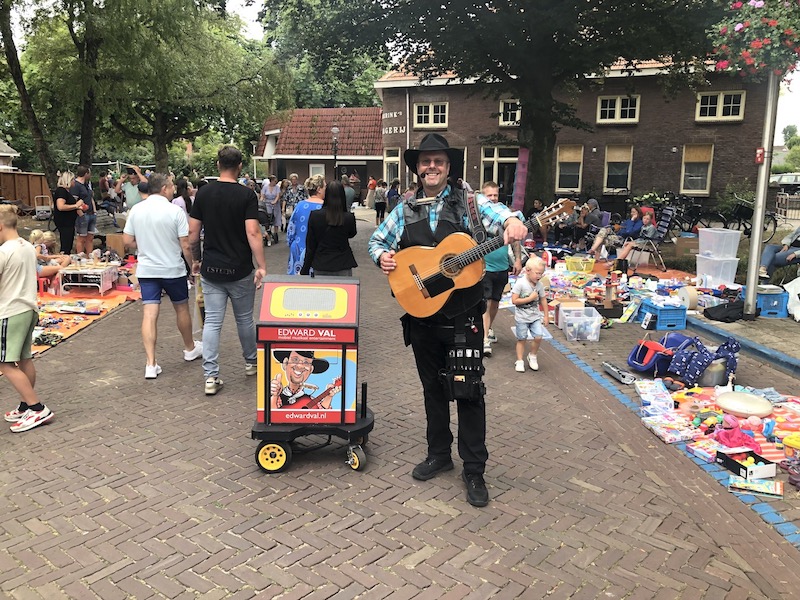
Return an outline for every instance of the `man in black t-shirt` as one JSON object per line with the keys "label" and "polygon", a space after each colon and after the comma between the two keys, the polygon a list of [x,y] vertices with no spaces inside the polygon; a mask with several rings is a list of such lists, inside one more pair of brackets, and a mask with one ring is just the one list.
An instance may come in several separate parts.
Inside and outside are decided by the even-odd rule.
{"label": "man in black t-shirt", "polygon": [[[242,153],[234,146],[225,146],[218,152],[217,165],[220,175],[219,180],[199,188],[191,210],[189,222],[189,240],[193,259],[192,274],[201,276],[205,310],[203,334],[203,366],[205,377],[205,395],[215,395],[224,383],[219,376],[219,338],[227,303],[230,299],[242,348],[246,375],[256,375],[256,332],[253,314],[255,294],[267,272],[258,214],[258,199],[254,191],[240,184],[237,180],[242,168]],[[201,261],[200,228],[204,231]],[[253,272],[253,260],[258,267]]]}

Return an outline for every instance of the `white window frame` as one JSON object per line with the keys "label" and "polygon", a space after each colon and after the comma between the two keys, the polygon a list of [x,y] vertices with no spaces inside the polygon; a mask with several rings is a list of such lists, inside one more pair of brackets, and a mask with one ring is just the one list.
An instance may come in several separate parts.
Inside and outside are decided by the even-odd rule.
{"label": "white window frame", "polygon": [[[637,124],[639,121],[639,117],[641,110],[641,95],[634,94],[632,95],[609,95],[599,96],[597,100],[596,115],[596,124]],[[622,105],[623,100],[629,99],[634,99],[636,104],[635,113],[635,118],[624,118],[620,117],[621,111],[623,110]],[[603,100],[611,100],[615,100],[614,118],[601,118],[601,109]]]}
{"label": "white window frame", "polygon": [[[557,157],[555,179],[556,193],[580,192],[582,188],[582,173],[585,160],[584,159],[584,152],[585,148],[579,144],[564,144],[563,146],[559,145],[557,148]],[[559,187],[561,167],[562,162],[575,162],[573,161],[561,161],[561,151],[562,147],[581,147],[581,159],[579,163],[578,184],[577,188],[573,188]]]}
{"label": "white window frame", "polygon": [[[715,146],[712,144],[692,144],[690,145],[684,145],[681,166],[680,193],[692,196],[709,196],[710,192],[713,169],[713,159]],[[706,171],[706,186],[703,190],[686,188],[685,186],[686,164],[686,155],[688,146],[697,146],[710,147],[710,160],[706,163],[696,163],[699,164],[707,164]],[[691,164],[696,164],[693,160]]]}
{"label": "white window frame", "polygon": [[[606,155],[604,163],[604,173],[603,177],[604,189],[604,193],[607,194],[618,193],[621,189],[630,190],[631,186],[633,155],[633,146],[629,144],[613,144],[606,146]],[[609,161],[608,157],[609,149],[613,147],[616,148],[630,148],[630,157],[627,162],[628,166],[628,172],[626,184],[624,188],[618,187],[612,187],[608,186],[608,168],[609,162],[624,162],[622,161]]]}
{"label": "white window frame", "polygon": [[[449,113],[449,102],[444,101],[442,102],[426,102],[414,103],[413,113],[414,115],[414,129],[448,129]],[[434,113],[434,106],[444,106],[444,123],[433,123]],[[428,123],[419,123],[418,107],[422,107],[427,106],[429,110],[430,122]]]}
{"label": "white window frame", "polygon": [[[514,157],[499,157],[500,149],[513,148],[519,150],[517,146],[485,146],[481,148],[481,158],[480,171],[481,175],[480,188],[475,188],[480,190],[486,181],[490,181],[498,182],[498,165],[502,163],[518,163],[519,158],[519,154]],[[485,180],[483,176],[485,165],[492,165],[492,178],[489,180]],[[492,157],[486,157],[486,149],[492,149]]]}
{"label": "white window frame", "polygon": [[309,177],[313,177],[315,175],[321,175],[327,179],[326,170],[326,165],[323,163],[309,163]]}
{"label": "white window frame", "polygon": [[[500,127],[518,127],[520,123],[521,113],[521,109],[519,105],[519,101],[516,99],[507,99],[499,101],[499,113],[498,122]],[[516,104],[517,107],[515,111],[516,115],[516,119],[512,120],[504,120],[505,108],[505,104]]]}
{"label": "white window frame", "polygon": [[[384,148],[384,167],[383,169],[384,179],[387,183],[391,183],[393,177],[390,177],[388,172],[387,165],[390,164],[395,164],[397,167],[397,177],[400,178],[400,156],[401,152],[399,147],[392,147],[390,148]],[[389,154],[396,152],[396,156],[392,156]]]}
{"label": "white window frame", "polygon": [[[695,119],[696,122],[740,122],[744,119],[746,100],[746,91],[742,90],[727,90],[716,92],[699,92],[697,95]],[[739,115],[725,116],[721,114],[724,109],[724,101],[726,95],[741,95]],[[703,97],[717,97],[717,114],[713,116],[701,116],[702,100]]]}

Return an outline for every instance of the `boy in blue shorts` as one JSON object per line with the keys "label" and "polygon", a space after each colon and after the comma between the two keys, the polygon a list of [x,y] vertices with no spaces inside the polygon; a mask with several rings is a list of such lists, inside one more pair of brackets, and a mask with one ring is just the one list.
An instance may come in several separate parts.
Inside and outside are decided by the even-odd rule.
{"label": "boy in blue shorts", "polygon": [[541,279],[545,270],[545,262],[537,256],[533,256],[526,262],[523,272],[512,287],[511,300],[515,307],[516,335],[516,356],[515,371],[520,372],[526,371],[523,356],[529,332],[532,337],[527,358],[530,368],[535,371],[539,370],[537,354],[544,333],[544,329],[549,323],[549,319],[546,295]]}
{"label": "boy in blue shorts", "polygon": [[5,413],[4,417],[13,433],[27,431],[52,419],[54,415],[39,399],[34,389],[36,374],[31,351],[33,329],[38,324],[37,290],[37,262],[35,249],[29,242],[19,237],[17,230],[16,206],[4,205],[0,207],[0,370],[20,396],[21,400],[17,408]]}

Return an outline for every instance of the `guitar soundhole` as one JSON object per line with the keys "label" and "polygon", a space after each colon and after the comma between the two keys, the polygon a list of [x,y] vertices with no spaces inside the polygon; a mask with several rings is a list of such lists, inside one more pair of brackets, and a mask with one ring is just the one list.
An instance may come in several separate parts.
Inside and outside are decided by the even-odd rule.
{"label": "guitar soundhole", "polygon": [[453,278],[457,276],[460,273],[461,269],[459,266],[454,254],[443,255],[440,265],[440,271],[448,277]]}

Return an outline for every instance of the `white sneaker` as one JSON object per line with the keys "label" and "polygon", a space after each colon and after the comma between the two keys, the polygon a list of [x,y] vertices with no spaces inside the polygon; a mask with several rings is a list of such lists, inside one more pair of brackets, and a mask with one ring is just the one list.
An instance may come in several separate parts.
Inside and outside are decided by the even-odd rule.
{"label": "white sneaker", "polygon": [[485,340],[483,346],[483,352],[484,356],[490,357],[492,354],[492,348],[491,343],[487,340]]}
{"label": "white sneaker", "polygon": [[529,366],[533,371],[538,371],[539,369],[538,360],[536,355],[529,353],[527,357]]}
{"label": "white sneaker", "polygon": [[257,364],[251,363],[245,363],[245,375],[248,376],[252,376],[257,375],[258,371],[257,366]]}
{"label": "white sneaker", "polygon": [[759,269],[759,278],[765,278],[763,279],[769,278],[769,275],[766,266],[760,266]]}
{"label": "white sneaker", "polygon": [[525,368],[524,361],[522,360],[517,360],[515,363],[515,370],[520,373],[525,372]]}
{"label": "white sneaker", "polygon": [[488,341],[492,343],[496,343],[497,339],[494,333],[492,328],[489,328],[488,331],[487,337]]}
{"label": "white sneaker", "polygon": [[19,420],[15,422],[9,427],[12,432],[24,432],[47,422],[54,417],[54,413],[45,405],[41,411],[34,411],[29,409],[24,412]]}
{"label": "white sneaker", "polygon": [[157,364],[153,365],[146,365],[145,372],[145,379],[154,379],[162,372],[162,368]]}
{"label": "white sneaker", "polygon": [[185,362],[186,361],[192,361],[202,356],[202,352],[203,348],[201,342],[195,340],[193,349],[189,351],[185,350],[183,352]]}
{"label": "white sneaker", "polygon": [[223,381],[218,377],[210,377],[206,379],[205,386],[205,395],[215,395],[223,385]]}

